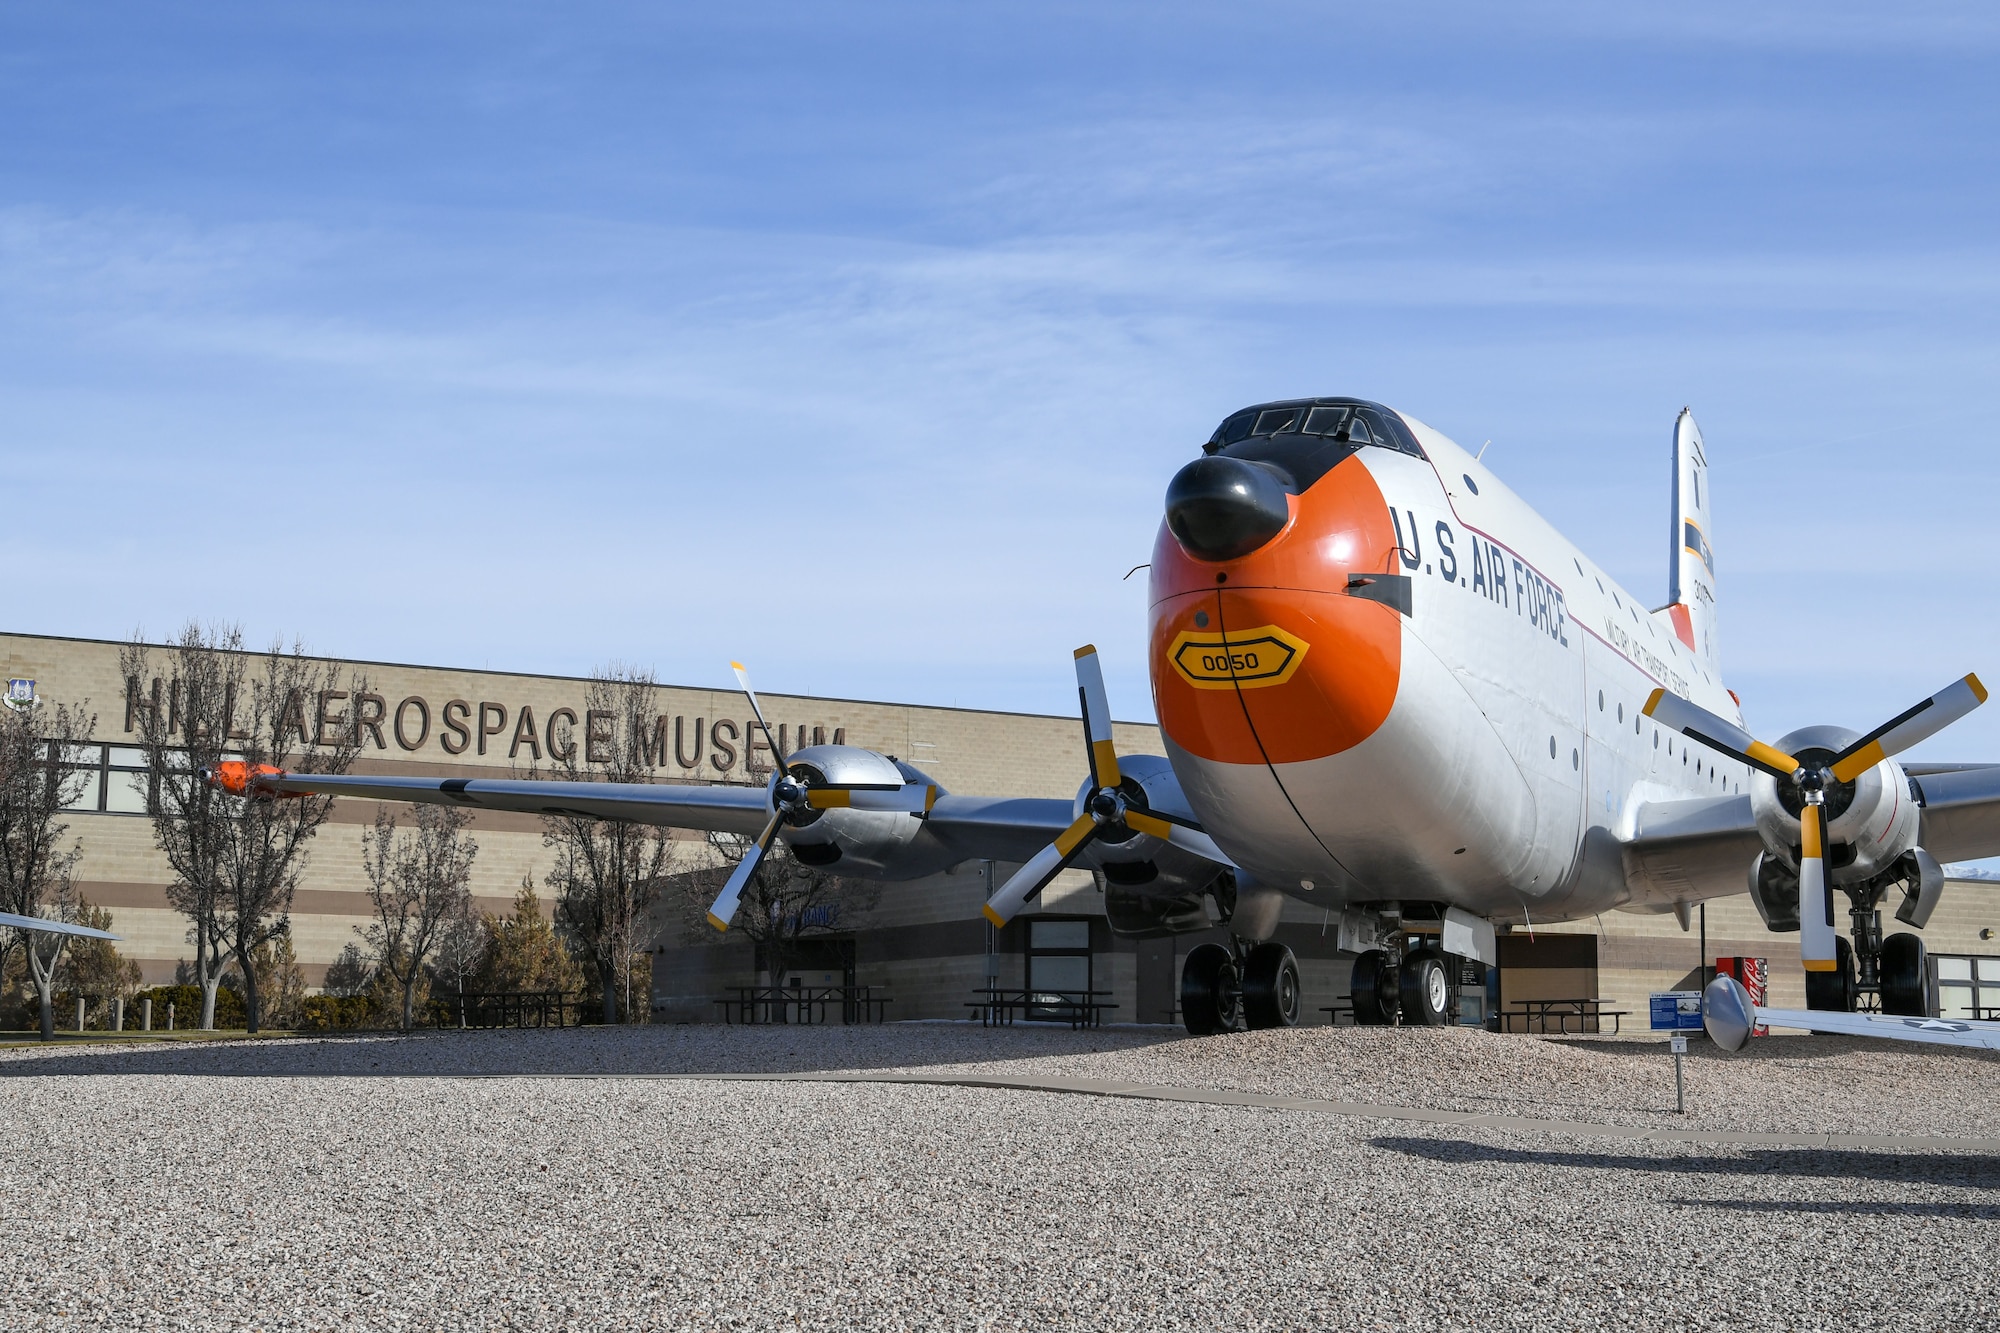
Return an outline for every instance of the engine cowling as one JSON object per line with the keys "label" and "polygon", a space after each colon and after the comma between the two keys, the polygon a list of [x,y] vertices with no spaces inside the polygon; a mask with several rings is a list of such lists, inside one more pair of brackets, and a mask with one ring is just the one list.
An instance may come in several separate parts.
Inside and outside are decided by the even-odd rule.
{"label": "engine cowling", "polygon": [[[783,832],[798,861],[847,873],[896,879],[917,877],[941,868],[914,848],[922,831],[922,821],[904,812],[838,808],[811,812]],[[788,756],[788,770],[810,786],[831,784],[907,784],[923,776],[874,751],[843,745],[817,745],[800,749]]]}
{"label": "engine cowling", "polygon": [[[1831,783],[1826,790],[1828,872],[1834,886],[1867,883],[1888,870],[1917,842],[1921,815],[1901,766],[1894,759],[1884,759],[1848,783]],[[1767,850],[1753,876],[1760,873],[1772,891],[1786,878],[1795,887],[1799,862],[1801,797],[1794,783],[1757,771],[1752,777],[1750,793],[1756,826]],[[1860,733],[1834,726],[1811,726],[1791,732],[1779,741],[1777,747],[1809,766],[1826,764]]]}

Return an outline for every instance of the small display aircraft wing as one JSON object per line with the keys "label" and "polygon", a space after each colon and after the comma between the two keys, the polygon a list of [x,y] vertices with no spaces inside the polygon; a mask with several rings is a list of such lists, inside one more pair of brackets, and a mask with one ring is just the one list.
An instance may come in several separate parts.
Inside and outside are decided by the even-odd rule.
{"label": "small display aircraft wing", "polygon": [[2000,1023],[1947,1018],[1858,1013],[1838,1011],[1781,1009],[1752,1004],[1745,988],[1734,977],[1718,976],[1703,992],[1703,1026],[1720,1048],[1731,1052],[1742,1049],[1755,1027],[1762,1025],[1933,1044],[2000,1050]]}
{"label": "small display aircraft wing", "polygon": [[1754,1005],[1757,1024],[1843,1034],[2000,1050],[2000,1023],[1955,1019],[1828,1011],[1777,1009]]}
{"label": "small display aircraft wing", "polygon": [[122,938],[108,932],[90,927],[39,918],[8,913],[0,913],[0,927],[12,927],[17,929],[70,935],[115,941]]}

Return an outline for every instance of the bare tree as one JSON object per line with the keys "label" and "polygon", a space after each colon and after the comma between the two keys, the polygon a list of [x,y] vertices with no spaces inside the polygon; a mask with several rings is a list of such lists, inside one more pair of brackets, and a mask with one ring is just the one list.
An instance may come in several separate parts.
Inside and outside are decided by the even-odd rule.
{"label": "bare tree", "polygon": [[203,775],[228,759],[240,759],[253,771],[265,765],[303,773],[343,773],[358,751],[359,732],[344,701],[367,694],[365,681],[341,679],[338,664],[314,662],[296,642],[288,652],[281,642],[260,658],[245,655],[239,628],[188,623],[176,643],[164,649],[166,677],[154,674],[151,648],[135,637],[121,652],[128,720],[148,758],[148,802],[155,838],[176,876],[168,898],[189,919],[196,981],[203,991],[201,1027],[213,1028],[216,990],[231,959],[241,964],[248,1031],[260,1030],[257,968],[251,963],[260,947],[289,932],[291,904],[307,859],[306,847],[330,814],[333,799],[322,795],[250,800],[220,792]]}
{"label": "bare tree", "polygon": [[468,811],[455,807],[424,805],[416,806],[416,834],[397,835],[397,821],[385,805],[379,808],[372,832],[363,836],[363,856],[376,920],[365,928],[356,928],[368,944],[379,967],[395,979],[401,989],[401,1028],[407,1032],[412,1025],[415,989],[447,923],[469,915],[471,868],[479,846],[463,832],[472,820]]}
{"label": "bare tree", "polygon": [[[80,841],[65,849],[60,845],[69,828],[61,812],[79,797],[86,780],[84,770],[69,766],[75,746],[91,737],[96,721],[83,704],[36,705],[0,710],[0,909],[23,916],[53,915],[53,919],[80,924],[82,907],[74,886],[74,870],[82,855]],[[65,949],[72,937],[59,933],[16,931],[38,998],[42,1039],[54,1038],[53,996]]]}
{"label": "bare tree", "polygon": [[[754,942],[774,985],[780,985],[801,951],[801,940],[854,929],[858,917],[873,909],[880,900],[880,885],[872,881],[836,876],[798,861],[782,841],[775,843],[744,889],[732,931]],[[712,865],[680,878],[679,914],[688,933],[713,938],[707,915],[713,901],[755,839],[714,832],[708,838]]]}
{"label": "bare tree", "polygon": [[493,937],[482,915],[474,910],[468,893],[461,910],[441,921],[433,957],[433,971],[437,978],[451,987],[459,998],[459,1020],[462,1027],[465,1015],[463,1001],[468,981],[480,974],[493,947]]}
{"label": "bare tree", "polygon": [[[657,826],[568,815],[544,815],[544,844],[557,854],[545,881],[556,896],[556,924],[575,943],[600,986],[603,1022],[618,1022],[621,1006],[628,1021],[632,1014],[631,977],[645,911],[656,895],[670,858],[669,834]],[[594,674],[587,692],[583,738],[566,738],[562,752],[550,755],[557,777],[575,781],[642,782],[652,780],[648,752],[658,734],[657,684],[649,670],[615,664]]]}

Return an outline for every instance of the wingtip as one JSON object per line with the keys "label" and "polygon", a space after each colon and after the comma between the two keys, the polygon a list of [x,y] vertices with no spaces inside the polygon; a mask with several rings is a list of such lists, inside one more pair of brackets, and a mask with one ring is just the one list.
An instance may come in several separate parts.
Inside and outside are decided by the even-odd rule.
{"label": "wingtip", "polygon": [[1988,691],[1975,673],[1968,673],[1965,681],[1981,705],[1988,700]]}
{"label": "wingtip", "polygon": [[707,915],[708,922],[718,931],[726,932],[729,928],[729,922],[722,919],[712,912]]}
{"label": "wingtip", "polygon": [[1666,692],[1663,687],[1656,687],[1651,693],[1646,703],[1641,710],[1645,716],[1652,717],[1665,696]]}
{"label": "wingtip", "polygon": [[996,927],[1004,928],[1007,924],[1007,919],[997,912],[990,903],[983,906],[982,912],[987,921]]}
{"label": "wingtip", "polygon": [[739,672],[743,672],[748,669],[740,662],[732,660],[730,664],[733,670]]}
{"label": "wingtip", "polygon": [[1086,644],[1074,651],[1074,657],[1079,660],[1085,657],[1095,655],[1097,651],[1093,644]]}

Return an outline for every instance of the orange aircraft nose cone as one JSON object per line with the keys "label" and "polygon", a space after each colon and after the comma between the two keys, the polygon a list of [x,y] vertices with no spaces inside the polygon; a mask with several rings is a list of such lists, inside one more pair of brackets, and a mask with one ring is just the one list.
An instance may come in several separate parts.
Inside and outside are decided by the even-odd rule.
{"label": "orange aircraft nose cone", "polygon": [[[1170,517],[1154,551],[1151,655],[1156,704],[1162,728],[1178,746],[1199,757],[1235,765],[1311,761],[1351,749],[1382,727],[1400,688],[1403,619],[1395,607],[1352,590],[1401,572],[1386,501],[1362,458],[1349,457],[1290,503],[1288,523],[1248,522],[1257,497],[1240,497],[1244,531],[1235,555],[1200,556]],[[1229,544],[1229,523],[1216,522],[1217,552]],[[1216,458],[1190,466],[1241,460]]]}

